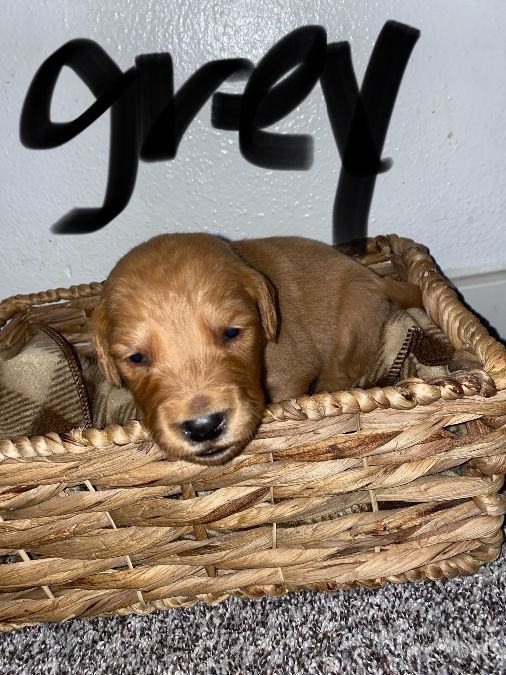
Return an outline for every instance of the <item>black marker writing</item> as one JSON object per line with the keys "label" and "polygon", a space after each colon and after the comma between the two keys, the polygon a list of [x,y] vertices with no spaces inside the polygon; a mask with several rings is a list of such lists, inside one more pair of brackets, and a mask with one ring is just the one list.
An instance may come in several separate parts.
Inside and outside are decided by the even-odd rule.
{"label": "black marker writing", "polygon": [[[240,151],[248,161],[269,169],[308,169],[312,162],[312,137],[305,135],[274,134],[262,130],[281,120],[300,104],[320,79],[342,165],[333,214],[334,240],[338,242],[366,235],[368,216],[377,173],[388,169],[391,163],[381,161],[381,153],[400,82],[419,32],[402,24],[387,21],[376,43],[360,92],[354,74],[348,42],[326,45],[326,33],[321,26],[306,26],[291,32],[270,49],[256,67],[245,59],[223,59],[204,64],[174,95],[172,59],[169,54],[138,55],[134,66],[123,73],[101,47],[91,40],[72,40],[49,57],[38,70],[28,90],[21,115],[20,136],[26,147],[41,149],[56,147],[71,140],[111,107],[111,131],[108,180],[102,208],[73,209],[51,227],[55,232],[75,234],[96,231],[114,219],[128,204],[134,189],[139,158],[145,161],[173,160],[186,129],[207,100],[212,96],[212,124],[217,128],[238,130]],[[92,91],[97,100],[84,112],[71,122],[57,123],[50,120],[51,100],[63,65],[70,67]],[[216,91],[229,78],[248,78],[243,95],[233,95]]]}
{"label": "black marker writing", "polygon": [[381,160],[381,154],[393,109],[404,71],[414,46],[420,34],[418,30],[390,20],[384,26],[376,42],[368,64],[360,92],[354,74],[349,44],[344,42],[329,44],[327,48],[327,57],[321,81],[329,116],[342,164],[333,210],[333,236],[334,244],[367,236],[367,225],[377,174],[388,170],[393,165],[391,160]]}

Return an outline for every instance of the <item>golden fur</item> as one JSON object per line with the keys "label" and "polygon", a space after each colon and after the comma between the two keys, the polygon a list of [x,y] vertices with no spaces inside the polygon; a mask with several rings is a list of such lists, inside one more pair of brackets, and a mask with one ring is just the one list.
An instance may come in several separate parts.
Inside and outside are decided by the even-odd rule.
{"label": "golden fur", "polygon": [[[420,304],[419,290],[407,283],[383,279],[326,244],[297,237],[276,237],[230,243],[207,234],[165,234],[152,239],[133,249],[118,262],[105,284],[104,293],[91,319],[92,339],[103,374],[118,386],[122,379],[132,391],[155,441],[166,450],[168,457],[210,465],[221,464],[237,455],[252,437],[262,417],[266,401],[279,401],[309,392],[344,390],[365,373],[373,362],[383,326],[393,308],[387,296],[406,306]],[[240,328],[239,334],[230,338],[225,329]],[[131,355],[142,356],[142,363],[131,363]]]}

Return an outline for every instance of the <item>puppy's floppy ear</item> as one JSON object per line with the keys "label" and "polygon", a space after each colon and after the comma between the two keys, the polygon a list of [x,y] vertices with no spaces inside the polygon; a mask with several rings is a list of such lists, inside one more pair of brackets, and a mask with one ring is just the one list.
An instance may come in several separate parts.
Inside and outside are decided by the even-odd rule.
{"label": "puppy's floppy ear", "polygon": [[120,377],[109,351],[109,323],[107,313],[107,308],[105,300],[101,299],[91,315],[90,322],[90,332],[91,342],[96,353],[98,364],[102,373],[109,382],[119,387],[121,383]]}
{"label": "puppy's floppy ear", "polygon": [[270,280],[260,273],[252,268],[246,268],[245,272],[246,282],[246,289],[250,295],[254,298],[257,304],[265,334],[268,340],[275,341],[277,336],[278,326],[278,317],[276,293],[276,289]]}

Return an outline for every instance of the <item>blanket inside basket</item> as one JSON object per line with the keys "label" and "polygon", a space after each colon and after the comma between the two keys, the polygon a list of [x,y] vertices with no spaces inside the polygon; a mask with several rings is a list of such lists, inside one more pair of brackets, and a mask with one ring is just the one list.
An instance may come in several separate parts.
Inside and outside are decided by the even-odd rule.
{"label": "blanket inside basket", "polygon": [[42,435],[50,431],[60,433],[76,427],[90,426],[92,422],[91,407],[79,362],[73,348],[61,334],[47,326],[42,326],[17,355],[9,360],[0,364],[0,438],[13,438],[21,436]]}
{"label": "blanket inside basket", "polygon": [[[77,353],[69,342],[55,330],[47,326],[41,326],[17,356],[0,364],[0,438],[40,435],[51,432],[63,433],[75,428],[91,427],[102,428],[111,423],[124,424],[131,419],[140,419],[140,414],[129,391],[125,387],[118,388],[110,384],[103,378],[95,360]],[[445,333],[433,323],[423,311],[416,309],[405,311],[400,309],[394,312],[384,328],[382,343],[376,362],[367,374],[353,385],[359,387],[388,386],[408,377],[420,377],[427,380],[448,376],[454,354],[454,349]]]}
{"label": "blanket inside basket", "polygon": [[417,377],[427,380],[445,377],[449,374],[449,365],[454,355],[455,350],[449,339],[442,329],[435,325],[423,310],[415,308],[406,310],[399,309],[392,314],[384,327],[381,346],[375,363],[368,373],[354,383],[356,387],[389,386],[405,378]]}
{"label": "blanket inside basket", "polygon": [[109,384],[102,376],[95,360],[77,354],[73,347],[60,333],[48,326],[40,326],[33,336],[16,356],[0,364],[0,438],[14,438],[25,436],[43,435],[50,432],[65,433],[72,429],[89,427],[102,428],[111,423],[123,424],[137,416],[136,406],[130,393],[126,388],[117,388]]}

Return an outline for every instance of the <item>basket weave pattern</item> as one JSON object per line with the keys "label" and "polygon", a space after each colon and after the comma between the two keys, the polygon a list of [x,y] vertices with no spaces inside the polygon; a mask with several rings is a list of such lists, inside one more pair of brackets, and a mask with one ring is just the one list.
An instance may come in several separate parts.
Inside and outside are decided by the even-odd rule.
{"label": "basket weave pattern", "polygon": [[[421,287],[427,313],[447,333],[455,347],[476,353],[493,386],[486,388],[473,372],[433,384],[414,378],[389,387],[305,396],[269,406],[256,437],[236,460],[219,468],[167,461],[140,422],[36,437],[0,440],[0,630],[38,622],[149,611],[190,604],[202,599],[215,604],[232,594],[241,597],[274,595],[305,588],[322,590],[470,574],[499,555],[506,499],[500,492],[506,471],[506,351],[460,302],[424,247],[393,235],[369,240],[363,262],[384,274],[403,268],[409,280]],[[79,350],[91,354],[86,322],[102,291],[99,283],[9,298],[0,304],[0,360],[14,356],[28,339],[31,324],[46,323],[64,334]]]}

